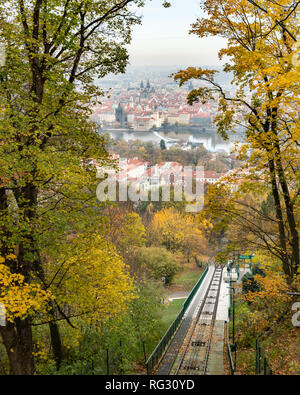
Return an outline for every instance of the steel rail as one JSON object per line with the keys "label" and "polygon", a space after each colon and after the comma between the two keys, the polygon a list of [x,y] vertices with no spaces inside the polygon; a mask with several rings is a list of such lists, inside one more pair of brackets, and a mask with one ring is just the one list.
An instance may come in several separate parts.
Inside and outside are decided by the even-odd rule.
{"label": "steel rail", "polygon": [[206,350],[206,354],[204,364],[203,371],[203,375],[205,375],[207,368],[209,356],[210,349],[211,343],[213,336],[214,326],[216,318],[218,303],[222,281],[222,276],[221,274],[219,281],[217,293],[215,302],[214,307],[213,314],[211,322],[210,332],[209,339]]}
{"label": "steel rail", "polygon": [[[215,277],[217,269],[222,268],[221,264],[217,266],[216,265],[211,279],[206,292],[204,296],[198,312],[194,322],[190,336],[189,336],[187,344],[180,359],[179,364],[174,374],[177,375],[181,368],[189,348],[196,328],[203,311],[204,306],[207,304],[207,299],[208,295],[211,290],[211,288],[212,284],[215,279]],[[216,307],[218,303],[218,299],[219,295],[222,276],[220,276],[220,278],[218,286],[218,291],[216,296],[216,300],[214,308],[214,313],[215,313]],[[213,328],[213,317],[215,320],[215,314],[212,317],[210,330],[211,332]],[[210,332],[210,341],[212,337]]]}

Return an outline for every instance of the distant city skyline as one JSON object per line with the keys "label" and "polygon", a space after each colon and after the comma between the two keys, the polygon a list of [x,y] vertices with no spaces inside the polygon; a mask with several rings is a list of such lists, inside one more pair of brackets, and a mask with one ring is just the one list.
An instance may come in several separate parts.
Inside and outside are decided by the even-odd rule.
{"label": "distant city skyline", "polygon": [[142,24],[134,28],[132,38],[132,42],[128,48],[130,56],[130,64],[139,66],[148,65],[156,66],[189,65],[193,66],[210,65],[221,65],[222,63],[218,57],[218,52],[226,43],[225,39],[210,37],[212,38],[200,38],[193,34],[188,34],[191,28],[191,24],[195,22],[197,18],[203,16],[200,6],[199,0],[172,0],[172,5],[169,9],[162,6],[162,0],[147,0],[145,8],[139,9],[138,14],[143,15]]}

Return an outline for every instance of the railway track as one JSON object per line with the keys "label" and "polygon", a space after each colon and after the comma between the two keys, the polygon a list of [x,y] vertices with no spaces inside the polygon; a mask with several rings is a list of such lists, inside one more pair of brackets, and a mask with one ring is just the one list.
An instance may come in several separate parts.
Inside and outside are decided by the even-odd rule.
{"label": "railway track", "polygon": [[222,278],[222,272],[223,266],[216,266],[211,280],[191,326],[187,334],[172,368],[170,372],[171,375],[206,375],[211,346],[213,342],[214,332],[214,327],[216,316]]}

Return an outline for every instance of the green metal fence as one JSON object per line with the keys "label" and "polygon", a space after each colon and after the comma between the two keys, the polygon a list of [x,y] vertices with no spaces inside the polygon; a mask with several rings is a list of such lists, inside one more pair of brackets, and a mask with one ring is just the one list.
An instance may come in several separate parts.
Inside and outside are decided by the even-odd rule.
{"label": "green metal fence", "polygon": [[227,323],[227,351],[230,367],[231,374],[234,375],[235,369],[235,368],[232,355],[232,348],[230,343],[229,328],[229,320]]}
{"label": "green metal fence", "polygon": [[189,306],[191,301],[195,295],[203,281],[208,271],[208,264],[205,269],[197,283],[196,283],[194,287],[185,301],[183,305],[183,308],[184,312],[186,311]]}
{"label": "green metal fence", "polygon": [[[236,365],[235,367],[236,361],[236,353],[235,334],[234,336],[235,330],[235,310],[234,305],[233,294],[234,290],[232,286],[232,282],[230,279],[229,283],[230,293],[229,291],[230,304],[228,310],[227,334],[227,352],[230,366],[231,374],[233,375],[235,371]],[[230,339],[229,328],[230,326],[230,322],[232,322],[232,339]],[[234,360],[232,354],[234,351]]]}
{"label": "green metal fence", "polygon": [[191,301],[195,295],[203,281],[208,271],[208,264],[205,269],[200,278],[190,293],[188,297],[185,301],[181,310],[176,318],[170,326],[163,337],[149,357],[146,363],[147,374],[151,374],[167,348],[171,340],[175,334],[182,321],[184,314],[189,306]]}
{"label": "green metal fence", "polygon": [[255,374],[258,375],[271,375],[273,374],[272,370],[269,365],[266,357],[263,352],[260,344],[258,340],[256,340],[256,359],[255,357],[256,365]]}

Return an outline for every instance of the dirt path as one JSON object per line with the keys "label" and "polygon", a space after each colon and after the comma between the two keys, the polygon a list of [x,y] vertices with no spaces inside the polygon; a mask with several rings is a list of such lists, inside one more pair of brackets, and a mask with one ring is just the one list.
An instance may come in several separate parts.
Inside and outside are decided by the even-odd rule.
{"label": "dirt path", "polygon": [[169,293],[171,294],[167,296],[168,300],[171,301],[175,299],[180,299],[187,298],[189,294],[189,292],[183,291],[176,291],[178,292]]}

